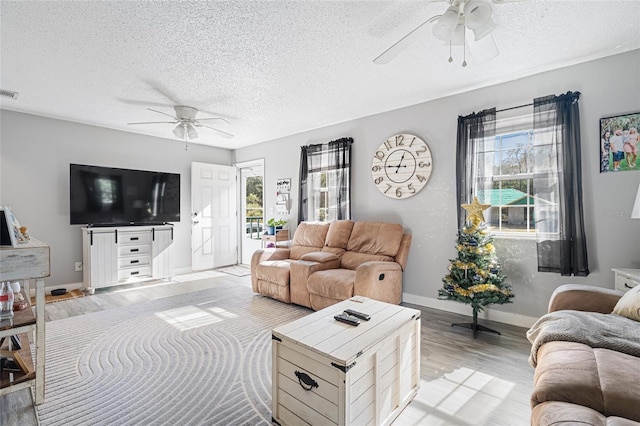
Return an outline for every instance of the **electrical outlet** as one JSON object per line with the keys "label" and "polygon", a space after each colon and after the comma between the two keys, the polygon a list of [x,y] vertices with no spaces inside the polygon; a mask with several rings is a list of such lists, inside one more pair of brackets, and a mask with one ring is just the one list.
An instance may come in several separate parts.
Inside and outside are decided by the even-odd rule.
{"label": "electrical outlet", "polygon": [[83,269],[83,262],[75,262],[75,271],[82,271]]}

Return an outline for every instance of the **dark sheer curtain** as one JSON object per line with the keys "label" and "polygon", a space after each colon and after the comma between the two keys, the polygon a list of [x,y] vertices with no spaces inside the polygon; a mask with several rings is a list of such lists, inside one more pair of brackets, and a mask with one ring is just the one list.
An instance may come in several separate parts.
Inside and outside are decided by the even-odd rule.
{"label": "dark sheer curtain", "polygon": [[477,190],[485,182],[474,182],[474,176],[490,176],[492,173],[484,173],[484,162],[477,161],[477,153],[484,150],[485,141],[494,139],[495,133],[496,109],[492,108],[465,116],[458,116],[456,163],[457,214],[459,229],[465,224],[465,212],[460,206],[465,203],[470,203]]}
{"label": "dark sheer curtain", "polygon": [[301,147],[300,168],[300,176],[298,214],[298,222],[317,219],[313,216],[314,207],[313,200],[315,188],[313,184],[314,179],[318,179],[318,172],[326,171],[330,198],[329,205],[335,207],[335,212],[332,210],[328,218],[332,220],[350,219],[351,215],[350,206],[350,162],[352,138],[342,138],[325,144],[315,144]]}
{"label": "dark sheer curtain", "polygon": [[534,99],[534,168],[533,187],[535,198],[534,208],[536,223],[538,266],[539,272],[555,272],[565,276],[587,276],[589,273],[582,203],[580,120],[578,103],[580,92],[568,92],[559,96],[552,95]]}

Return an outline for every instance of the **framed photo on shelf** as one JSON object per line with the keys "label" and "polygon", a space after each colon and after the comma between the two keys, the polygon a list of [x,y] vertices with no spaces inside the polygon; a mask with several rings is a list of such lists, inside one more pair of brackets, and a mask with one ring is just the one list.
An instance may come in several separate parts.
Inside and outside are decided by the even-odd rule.
{"label": "framed photo on shelf", "polygon": [[17,247],[20,236],[20,226],[12,212],[11,212],[9,207],[4,206],[0,206],[0,245],[9,245],[13,247]]}
{"label": "framed photo on shelf", "polygon": [[640,160],[638,156],[640,149],[640,112],[622,114],[604,117],[600,119],[600,124],[599,128],[600,132],[599,138],[600,152],[600,173],[640,170]]}

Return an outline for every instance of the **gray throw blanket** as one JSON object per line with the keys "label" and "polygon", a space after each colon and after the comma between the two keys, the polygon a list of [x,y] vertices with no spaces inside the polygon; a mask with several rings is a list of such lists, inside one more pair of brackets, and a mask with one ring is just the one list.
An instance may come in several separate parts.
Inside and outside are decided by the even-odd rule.
{"label": "gray throw blanket", "polygon": [[582,343],[593,348],[602,348],[609,349],[634,356],[640,357],[640,322],[635,321],[615,314],[607,314],[569,310],[563,310],[549,313],[541,317],[527,332],[527,338],[532,344],[529,362],[534,368],[537,364],[537,351],[545,343],[552,341],[562,341]]}

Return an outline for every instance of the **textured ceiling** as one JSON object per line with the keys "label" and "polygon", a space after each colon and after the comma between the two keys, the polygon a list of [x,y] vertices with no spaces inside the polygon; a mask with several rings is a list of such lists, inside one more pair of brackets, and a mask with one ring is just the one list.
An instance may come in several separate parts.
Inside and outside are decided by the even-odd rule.
{"label": "textured ceiling", "polygon": [[17,100],[0,99],[1,108],[173,139],[172,124],[128,125],[130,121],[164,121],[164,116],[147,110],[147,106],[171,114],[173,105],[190,105],[202,111],[199,117],[212,116],[225,117],[230,124],[218,123],[220,129],[237,135],[234,139],[225,140],[209,129],[199,129],[200,137],[194,142],[232,149],[485,86],[584,61],[640,48],[640,1],[547,1],[533,0],[494,5],[494,16],[499,25],[493,34],[501,55],[482,65],[468,58],[469,66],[462,68],[462,48],[454,48],[454,63],[448,64],[449,49],[427,31],[389,65],[373,65],[372,60],[420,23],[447,9],[447,2],[411,1],[52,1],[0,1],[0,88],[21,92]]}

